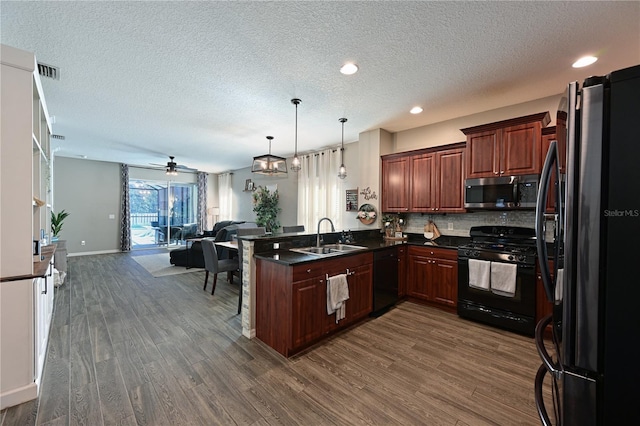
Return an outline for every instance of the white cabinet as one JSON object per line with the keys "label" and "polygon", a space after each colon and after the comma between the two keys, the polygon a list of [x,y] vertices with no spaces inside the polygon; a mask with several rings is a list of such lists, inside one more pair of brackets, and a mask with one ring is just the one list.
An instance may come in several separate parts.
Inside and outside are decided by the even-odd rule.
{"label": "white cabinet", "polygon": [[50,123],[34,54],[0,44],[1,87],[0,194],[0,409],[36,398],[45,356],[53,308],[54,292],[50,266],[53,252],[53,247],[44,247],[45,260],[33,259],[33,240],[40,240],[42,229],[50,242],[50,220],[52,204],[51,173]]}

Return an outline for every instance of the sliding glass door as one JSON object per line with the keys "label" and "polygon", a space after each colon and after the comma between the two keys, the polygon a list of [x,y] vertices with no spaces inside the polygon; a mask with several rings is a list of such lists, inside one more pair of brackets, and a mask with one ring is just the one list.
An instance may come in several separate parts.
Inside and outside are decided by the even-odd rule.
{"label": "sliding glass door", "polygon": [[162,246],[172,246],[183,244],[185,239],[194,235],[197,231],[197,220],[196,216],[197,202],[197,185],[192,183],[183,183],[156,181],[138,179],[129,181],[130,197],[132,249],[150,248]]}

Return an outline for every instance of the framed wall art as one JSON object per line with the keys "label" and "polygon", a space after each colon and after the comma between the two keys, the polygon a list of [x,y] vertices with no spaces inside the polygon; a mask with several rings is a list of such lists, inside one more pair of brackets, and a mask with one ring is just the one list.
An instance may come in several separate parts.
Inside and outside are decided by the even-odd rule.
{"label": "framed wall art", "polygon": [[358,209],[358,189],[356,188],[357,189],[352,189],[346,190],[346,211],[357,211]]}

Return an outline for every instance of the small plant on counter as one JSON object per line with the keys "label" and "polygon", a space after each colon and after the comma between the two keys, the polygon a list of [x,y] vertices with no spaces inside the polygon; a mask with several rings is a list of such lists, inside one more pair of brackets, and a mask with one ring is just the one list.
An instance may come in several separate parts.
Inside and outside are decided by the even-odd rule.
{"label": "small plant on counter", "polygon": [[58,236],[61,231],[64,221],[70,214],[63,209],[58,213],[51,212],[51,231],[54,238],[58,238]]}

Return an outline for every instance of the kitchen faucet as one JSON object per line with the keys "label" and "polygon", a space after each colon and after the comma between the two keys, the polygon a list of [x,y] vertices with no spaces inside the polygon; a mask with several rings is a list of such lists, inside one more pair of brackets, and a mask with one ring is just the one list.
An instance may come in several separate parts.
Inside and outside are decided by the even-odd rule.
{"label": "kitchen faucet", "polygon": [[322,221],[327,220],[331,225],[331,231],[334,232],[335,232],[335,228],[333,223],[330,218],[326,217],[324,217],[319,220],[317,228],[317,236],[316,247],[320,248],[320,240],[321,242],[320,233],[320,225]]}

